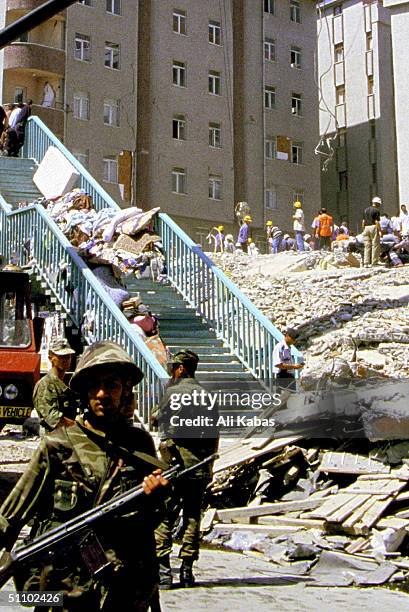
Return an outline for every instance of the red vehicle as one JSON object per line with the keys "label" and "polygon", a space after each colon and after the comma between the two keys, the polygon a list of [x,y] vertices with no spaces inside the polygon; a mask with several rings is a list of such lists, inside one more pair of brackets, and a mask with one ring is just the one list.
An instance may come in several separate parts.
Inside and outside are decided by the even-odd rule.
{"label": "red vehicle", "polygon": [[28,274],[22,272],[0,271],[0,431],[5,423],[17,423],[22,424],[26,418],[30,417],[32,406],[32,394],[34,386],[40,377],[40,349],[44,321],[37,317],[32,319],[30,295],[30,282]]}

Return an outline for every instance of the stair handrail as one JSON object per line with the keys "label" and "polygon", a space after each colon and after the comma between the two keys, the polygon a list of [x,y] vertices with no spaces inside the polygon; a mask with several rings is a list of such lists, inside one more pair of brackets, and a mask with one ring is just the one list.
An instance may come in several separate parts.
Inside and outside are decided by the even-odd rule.
{"label": "stair handrail", "polygon": [[104,208],[113,208],[119,211],[121,209],[115,201],[92,176],[88,171],[63,144],[43,122],[38,116],[32,115],[27,121],[24,145],[22,151],[22,156],[34,159],[39,165],[50,145],[57,148],[79,173],[79,182],[78,187],[83,188],[92,198],[94,208],[98,211]]}
{"label": "stair handrail", "polygon": [[[34,267],[76,326],[80,327],[83,321],[83,314],[88,308],[95,313],[95,327],[92,331],[93,341],[111,339],[121,344],[144,373],[144,378],[138,389],[138,405],[139,413],[144,422],[149,424],[151,411],[163,392],[163,386],[170,377],[132,327],[124,315],[106,291],[57,225],[41,205],[33,204],[15,211],[0,195],[0,226],[3,228],[14,221],[15,233],[2,231],[2,254],[9,258],[12,252],[22,253],[22,245],[33,238],[30,256]],[[68,268],[70,277],[68,281],[62,282],[60,273]],[[21,259],[22,264],[26,263]]]}
{"label": "stair handrail", "polygon": [[[272,323],[203,251],[200,245],[195,243],[166,213],[159,213],[158,227],[165,253],[168,276],[171,283],[181,294],[215,330],[218,337],[224,341],[235,355],[251,372],[268,386],[274,383],[273,366],[273,351],[276,344],[285,337]],[[302,358],[301,352],[292,346],[292,353],[296,362],[300,362]]]}

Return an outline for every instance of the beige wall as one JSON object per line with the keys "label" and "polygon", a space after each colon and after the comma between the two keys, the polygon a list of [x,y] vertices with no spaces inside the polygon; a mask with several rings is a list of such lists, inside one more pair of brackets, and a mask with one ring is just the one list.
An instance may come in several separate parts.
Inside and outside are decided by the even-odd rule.
{"label": "beige wall", "polygon": [[[66,117],[66,145],[76,153],[89,151],[89,168],[95,177],[121,206],[130,204],[122,201],[118,185],[103,182],[103,156],[119,156],[122,150],[134,150],[136,138],[136,99],[135,90],[137,26],[137,16],[134,3],[122,2],[122,12],[120,16],[108,14],[105,9],[105,2],[95,2],[93,7],[74,5],[69,9],[67,24],[66,99],[68,110]],[[90,103],[90,121],[81,121],[73,117],[73,100],[75,92],[89,93]],[[74,59],[74,39],[77,32],[91,37],[91,62],[82,62]],[[120,100],[120,127],[105,126],[103,119],[103,104],[105,98],[116,100]],[[111,69],[104,66],[105,41],[120,44],[120,70]]]}

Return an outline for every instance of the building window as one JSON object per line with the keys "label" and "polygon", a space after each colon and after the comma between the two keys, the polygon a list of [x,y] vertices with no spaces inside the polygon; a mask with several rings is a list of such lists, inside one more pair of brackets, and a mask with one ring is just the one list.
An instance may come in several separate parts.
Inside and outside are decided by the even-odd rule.
{"label": "building window", "polygon": [[87,61],[87,62],[91,61],[91,44],[90,37],[82,34],[76,33],[75,36],[75,41],[74,58],[81,61]]}
{"label": "building window", "polygon": [[265,60],[270,61],[275,61],[276,59],[276,48],[275,39],[265,38],[264,43],[264,54]]}
{"label": "building window", "polygon": [[118,162],[116,156],[108,156],[103,158],[103,181],[111,183],[118,183]]}
{"label": "building window", "polygon": [[221,79],[220,72],[214,71],[209,71],[208,81],[209,93],[215,95],[221,95]]}
{"label": "building window", "polygon": [[106,11],[111,14],[116,15],[120,15],[121,13],[121,0],[106,0]]}
{"label": "building window", "polygon": [[264,0],[264,12],[274,15],[275,13],[275,0]]}
{"label": "building window", "polygon": [[186,35],[187,29],[187,20],[186,13],[187,12],[175,9],[173,12],[173,31],[178,34]]}
{"label": "building window", "polygon": [[290,0],[290,20],[296,23],[301,23],[301,8],[300,1],[298,0]]}
{"label": "building window", "polygon": [[344,85],[342,85],[336,87],[336,105],[344,104],[345,102],[345,89]]}
{"label": "building window", "polygon": [[341,62],[344,61],[344,47],[343,43],[339,43],[334,46],[334,59],[335,63]]}
{"label": "building window", "polygon": [[221,26],[219,22],[215,21],[210,21],[209,24],[209,43],[212,44],[221,46]]}
{"label": "building window", "polygon": [[372,34],[371,32],[367,32],[366,35],[366,50],[369,51],[373,49],[373,39]]}
{"label": "building window", "polygon": [[209,192],[209,198],[215,200],[222,200],[222,177],[217,175],[209,175],[209,180],[208,184]]}
{"label": "building window", "polygon": [[294,190],[292,196],[292,202],[296,202],[297,201],[301,202],[302,205],[304,205],[304,192],[301,190]]}
{"label": "building window", "polygon": [[291,159],[292,163],[297,164],[302,164],[303,162],[303,143],[295,142],[293,142],[291,146]]}
{"label": "building window", "polygon": [[105,66],[113,69],[120,70],[120,45],[115,43],[105,42]]}
{"label": "building window", "polygon": [[270,138],[265,140],[265,157],[268,159],[272,159],[276,158],[276,139],[274,138]]}
{"label": "building window", "polygon": [[221,127],[219,123],[209,123],[209,146],[216,148],[221,148]]}
{"label": "building window", "polygon": [[267,188],[265,191],[265,209],[269,211],[278,209],[277,196],[276,189],[274,188]]}
{"label": "building window", "polygon": [[104,102],[104,124],[111,126],[119,127],[120,123],[120,104],[119,100],[115,100],[105,99]]}
{"label": "building window", "polygon": [[78,4],[79,3],[86,6],[91,6],[93,5],[92,0],[78,0]]}
{"label": "building window", "polygon": [[294,46],[292,46],[290,52],[290,59],[291,67],[296,68],[301,68],[301,56],[302,52],[301,48]]}
{"label": "building window", "polygon": [[82,120],[89,120],[89,107],[90,107],[88,94],[79,92],[74,93],[73,106],[73,114],[74,118]]}
{"label": "building window", "polygon": [[292,114],[296,116],[302,116],[302,94],[295,93],[291,93],[291,106]]}
{"label": "building window", "polygon": [[348,178],[347,171],[342,171],[338,173],[339,175],[339,190],[342,191],[346,191],[348,188]]}
{"label": "building window", "polygon": [[172,192],[179,194],[186,194],[186,171],[181,168],[174,168],[172,171]]}
{"label": "building window", "polygon": [[181,140],[186,140],[186,120],[184,115],[174,115],[172,122],[172,135],[174,139]]}
{"label": "building window", "polygon": [[367,79],[368,95],[373,95],[374,93],[374,81],[373,76],[368,76]]}
{"label": "building window", "polygon": [[341,15],[342,15],[343,9],[341,4],[334,7],[333,12],[334,16]]}
{"label": "building window", "polygon": [[20,87],[15,87],[14,94],[14,103],[23,103],[26,98],[26,88]]}
{"label": "building window", "polygon": [[89,150],[85,151],[87,152],[74,152],[73,154],[76,159],[85,167],[87,168],[89,164]]}
{"label": "building window", "polygon": [[268,109],[275,109],[276,107],[276,88],[272,86],[267,86],[266,85],[264,94],[265,96],[265,108]]}
{"label": "building window", "polygon": [[174,61],[173,64],[172,72],[173,84],[182,87],[186,87],[186,65],[182,62]]}

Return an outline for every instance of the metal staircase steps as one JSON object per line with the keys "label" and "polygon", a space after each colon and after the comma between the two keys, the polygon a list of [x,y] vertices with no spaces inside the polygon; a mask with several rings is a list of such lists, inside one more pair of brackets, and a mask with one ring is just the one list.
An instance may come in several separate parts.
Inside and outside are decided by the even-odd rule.
{"label": "metal staircase steps", "polygon": [[34,160],[25,158],[0,157],[0,193],[7,202],[14,207],[17,204],[21,202],[31,202],[43,196],[37,189],[32,179],[34,174],[37,169],[37,166]]}

